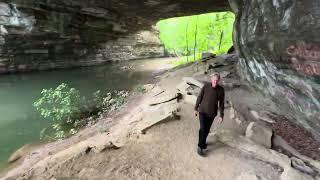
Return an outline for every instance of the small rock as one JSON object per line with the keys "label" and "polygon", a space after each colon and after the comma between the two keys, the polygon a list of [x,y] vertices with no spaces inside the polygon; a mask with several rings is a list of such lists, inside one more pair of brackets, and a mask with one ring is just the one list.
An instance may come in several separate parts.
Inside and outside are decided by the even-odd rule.
{"label": "small rock", "polygon": [[184,77],[183,80],[184,81],[188,83],[188,84],[192,84],[199,87],[200,88],[201,88],[205,85],[203,83],[199,82],[200,81],[193,79],[195,78],[189,77]]}
{"label": "small rock", "polygon": [[165,91],[162,89],[158,86],[157,86],[155,87],[151,90],[151,96],[154,97],[159,95],[163,93]]}
{"label": "small rock", "polygon": [[185,102],[189,103],[193,105],[195,105],[196,104],[197,96],[193,95],[189,95],[187,94],[183,96],[185,97],[184,98]]}
{"label": "small rock", "polygon": [[204,71],[200,71],[195,73],[191,76],[194,77],[204,75],[207,73]]}
{"label": "small rock", "polygon": [[261,180],[261,178],[259,178],[256,174],[247,172],[243,172],[242,174],[241,172],[241,175],[237,177],[237,180]]}
{"label": "small rock", "polygon": [[237,121],[235,122],[240,125],[242,122],[238,117],[233,120]]}
{"label": "small rock", "polygon": [[236,116],[236,112],[231,101],[229,101],[230,105],[229,115],[230,119],[236,120],[235,121],[236,123],[240,125],[242,122],[239,118],[239,117]]}
{"label": "small rock", "polygon": [[232,105],[231,103],[229,114],[230,119],[232,119],[236,118],[235,114],[235,110]]}
{"label": "small rock", "polygon": [[224,66],[223,64],[217,63],[210,63],[207,70],[213,69]]}
{"label": "small rock", "polygon": [[0,67],[0,74],[8,72],[6,71],[8,70],[4,67]]}
{"label": "small rock", "polygon": [[302,173],[290,167],[286,167],[288,168],[285,168],[283,173],[281,175],[280,179],[283,180],[314,180],[313,178],[308,175]]}
{"label": "small rock", "polygon": [[29,54],[48,54],[48,49],[27,49],[29,50],[25,50],[24,53]]}
{"label": "small rock", "polygon": [[291,157],[292,162],[292,166],[296,169],[308,174],[312,174],[314,173],[313,169],[312,169],[305,164],[303,160],[302,162],[302,160],[295,157]]}
{"label": "small rock", "polygon": [[21,71],[25,71],[27,69],[27,65],[18,65],[18,70]]}
{"label": "small rock", "polygon": [[224,87],[229,88],[237,88],[241,86],[241,84],[239,83],[233,83],[227,82],[229,83],[224,82],[223,85]]}
{"label": "small rock", "polygon": [[247,126],[246,133],[246,137],[261,145],[262,145],[268,148],[271,148],[271,144],[272,130],[268,127],[262,125],[255,122],[249,122],[251,123]]}
{"label": "small rock", "polygon": [[187,89],[191,86],[189,85],[184,81],[181,82],[181,83],[176,86],[176,87],[182,94],[186,94],[187,93]]}
{"label": "small rock", "polygon": [[208,59],[216,57],[216,54],[205,52],[201,54],[201,58],[204,59]]}
{"label": "small rock", "polygon": [[78,177],[91,177],[95,176],[99,174],[99,171],[93,168],[84,168],[79,172]]}
{"label": "small rock", "polygon": [[1,2],[0,5],[0,16],[5,16],[9,17],[12,16],[11,11],[11,9],[9,5],[3,2]]}
{"label": "small rock", "polygon": [[146,84],[142,86],[144,87],[146,91],[148,91],[152,90],[155,86],[154,84]]}
{"label": "small rock", "polygon": [[29,144],[27,144],[23,146],[17,150],[9,157],[8,162],[10,163],[14,162],[22,157],[27,154],[28,150],[29,148],[30,150],[31,145]]}
{"label": "small rock", "polygon": [[189,86],[187,89],[187,93],[190,94],[198,96],[200,93],[201,89],[199,87],[195,86]]}
{"label": "small rock", "polygon": [[218,74],[220,74],[220,78],[224,78],[228,76],[228,75],[231,73],[227,71],[223,71]]}
{"label": "small rock", "polygon": [[299,157],[300,155],[301,154],[297,151],[285,141],[282,137],[275,134],[272,138],[272,146],[278,149],[279,147],[281,151],[282,149],[287,152],[295,156]]}
{"label": "small rock", "polygon": [[259,113],[253,110],[250,111],[250,112],[252,115],[256,120],[260,120],[270,123],[275,123],[275,121],[274,120],[269,118],[264,115],[262,114],[264,113]]}

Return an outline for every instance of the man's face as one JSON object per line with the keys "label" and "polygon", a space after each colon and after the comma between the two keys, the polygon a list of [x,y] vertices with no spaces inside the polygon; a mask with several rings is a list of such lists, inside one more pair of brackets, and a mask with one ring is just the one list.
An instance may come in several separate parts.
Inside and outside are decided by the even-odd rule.
{"label": "man's face", "polygon": [[212,76],[211,79],[212,87],[216,87],[219,81],[219,78],[216,76]]}

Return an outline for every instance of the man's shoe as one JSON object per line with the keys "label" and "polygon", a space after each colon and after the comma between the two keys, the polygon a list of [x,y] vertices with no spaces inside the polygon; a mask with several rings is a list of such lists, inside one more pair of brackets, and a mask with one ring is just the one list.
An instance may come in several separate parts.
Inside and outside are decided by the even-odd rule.
{"label": "man's shoe", "polygon": [[207,143],[206,143],[204,148],[202,149],[206,150],[208,145]]}
{"label": "man's shoe", "polygon": [[204,156],[204,154],[205,154],[203,149],[199,147],[197,148],[197,152],[200,156]]}

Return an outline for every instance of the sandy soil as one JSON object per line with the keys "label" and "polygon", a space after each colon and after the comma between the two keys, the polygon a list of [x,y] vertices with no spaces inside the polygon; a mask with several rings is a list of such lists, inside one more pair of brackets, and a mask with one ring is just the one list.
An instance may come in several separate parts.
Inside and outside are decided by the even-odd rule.
{"label": "sandy soil", "polygon": [[256,160],[249,155],[243,153],[217,142],[210,136],[208,140],[208,151],[206,157],[201,157],[196,153],[196,149],[198,128],[198,120],[193,117],[192,106],[185,103],[182,107],[182,112],[183,116],[178,120],[159,125],[149,130],[146,135],[141,136],[138,140],[132,141],[123,148],[117,150],[107,151],[100,154],[89,154],[73,161],[67,163],[63,166],[49,171],[45,178],[49,178],[51,174],[56,178],[73,178],[96,179],[199,179],[234,180],[243,173],[252,173],[270,180],[276,180],[279,176],[279,171],[276,167],[261,161]]}

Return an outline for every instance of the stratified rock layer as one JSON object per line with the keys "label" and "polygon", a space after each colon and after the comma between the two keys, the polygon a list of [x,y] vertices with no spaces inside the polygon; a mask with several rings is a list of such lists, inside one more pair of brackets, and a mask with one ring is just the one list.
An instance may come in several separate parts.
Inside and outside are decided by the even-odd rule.
{"label": "stratified rock layer", "polygon": [[200,2],[194,0],[190,0],[186,2],[163,0],[152,0],[148,1],[136,0],[19,0],[7,0],[4,2],[0,2],[0,73],[16,72],[47,69],[100,64],[109,61],[128,60],[164,56],[164,50],[158,38],[156,30],[152,27],[158,20],[169,17],[197,14],[221,10],[228,8],[228,2],[224,0],[211,1],[207,0]]}
{"label": "stratified rock layer", "polygon": [[289,112],[288,114],[294,119],[315,134],[320,135],[320,36],[318,35],[320,31],[320,1],[316,0],[307,0],[303,1],[289,0],[285,1],[275,0],[272,1],[268,0],[241,0],[237,1],[233,0],[229,0],[231,6],[237,15],[234,30],[234,43],[240,57],[240,63],[239,70],[244,78],[248,79],[252,85],[277,101],[284,112]]}

